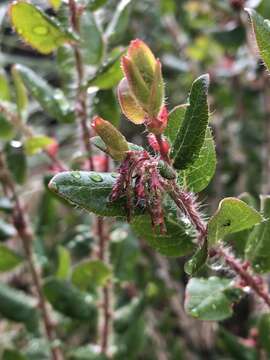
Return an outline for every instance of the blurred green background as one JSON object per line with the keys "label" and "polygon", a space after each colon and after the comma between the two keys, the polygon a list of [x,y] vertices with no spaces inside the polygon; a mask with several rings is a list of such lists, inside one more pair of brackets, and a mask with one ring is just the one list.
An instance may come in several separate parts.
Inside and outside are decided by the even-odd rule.
{"label": "blurred green background", "polygon": [[[162,62],[166,88],[167,103],[170,109],[179,104],[185,103],[192,80],[208,71],[211,79],[210,96],[211,124],[215,138],[218,162],[216,174],[209,186],[200,196],[208,215],[215,210],[221,198],[228,196],[238,196],[245,192],[252,194],[258,204],[260,194],[270,194],[270,80],[259,58],[247,15],[243,10],[245,6],[255,8],[264,18],[270,18],[270,0],[150,0],[116,1],[110,0],[86,19],[83,27],[85,43],[84,59],[87,65],[87,77],[91,77],[116,46],[126,47],[132,39],[139,38],[145,41]],[[126,224],[116,223],[110,236],[111,261],[114,271],[115,304],[114,347],[115,359],[171,360],[190,359],[232,359],[247,360],[260,358],[251,345],[258,334],[257,327],[259,316],[264,310],[248,295],[238,306],[232,318],[220,324],[199,322],[187,317],[183,310],[183,291],[187,278],[183,271],[184,260],[168,259],[156,254],[133,235]],[[61,202],[45,189],[49,175],[53,170],[43,153],[21,160],[27,162],[27,174],[19,189],[20,194],[27,206],[36,234],[35,248],[38,260],[48,277],[57,270],[60,256],[67,251],[71,256],[74,263],[87,258],[88,254],[95,251],[94,228],[88,215]],[[62,88],[72,103],[75,94],[74,80],[76,76],[73,55],[68,47],[62,47],[53,56],[42,56],[23,43],[13,31],[6,14],[9,1],[2,0],[0,6],[0,68],[9,73],[12,64],[23,64],[37,72],[53,86]],[[38,132],[57,138],[60,145],[60,157],[74,168],[80,168],[83,155],[80,149],[76,124],[59,122],[46,114],[32,98],[29,105],[28,123]],[[90,354],[93,349],[82,347],[96,340],[96,319],[86,322],[67,316],[66,312],[56,311],[59,336],[67,346],[67,359],[104,359]],[[89,115],[100,114],[117,124],[130,141],[140,144],[144,142],[143,128],[135,126],[121,116],[115,95],[115,90],[90,87],[89,92]],[[29,334],[22,326],[0,319],[0,348],[20,348],[29,359],[49,359],[46,345],[37,335]],[[22,290],[30,291],[28,274],[21,269],[0,276],[2,281]],[[0,130],[0,146],[5,147],[11,139],[19,140],[16,132],[5,125]],[[57,16],[62,23],[68,22],[65,1]],[[33,1],[32,3],[39,5],[49,14],[54,14],[46,1]],[[220,264],[212,263],[212,270],[226,274],[230,272]],[[11,228],[10,245],[20,251]],[[87,290],[95,297],[97,292],[96,288]]]}

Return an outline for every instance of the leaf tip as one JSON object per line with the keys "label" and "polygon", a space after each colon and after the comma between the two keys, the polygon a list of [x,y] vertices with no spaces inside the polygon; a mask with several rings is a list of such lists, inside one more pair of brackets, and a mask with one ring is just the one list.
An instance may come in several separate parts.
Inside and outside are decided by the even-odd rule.
{"label": "leaf tip", "polygon": [[210,77],[209,73],[206,73],[202,75],[197,78],[198,79],[194,81],[202,82],[208,89],[210,82]]}

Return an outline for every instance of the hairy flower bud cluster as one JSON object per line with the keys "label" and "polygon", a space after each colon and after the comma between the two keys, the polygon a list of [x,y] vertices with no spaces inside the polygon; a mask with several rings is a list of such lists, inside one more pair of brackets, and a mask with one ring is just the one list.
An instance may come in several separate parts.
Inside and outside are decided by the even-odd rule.
{"label": "hairy flower bud cluster", "polygon": [[130,220],[133,207],[144,209],[150,214],[153,228],[159,227],[163,234],[166,230],[164,222],[164,218],[162,202],[164,192],[163,187],[163,181],[158,170],[158,161],[150,156],[146,151],[129,151],[119,170],[119,176],[117,180],[110,196],[110,201],[115,201],[122,196],[127,197],[127,203],[126,203],[128,215],[128,221]]}

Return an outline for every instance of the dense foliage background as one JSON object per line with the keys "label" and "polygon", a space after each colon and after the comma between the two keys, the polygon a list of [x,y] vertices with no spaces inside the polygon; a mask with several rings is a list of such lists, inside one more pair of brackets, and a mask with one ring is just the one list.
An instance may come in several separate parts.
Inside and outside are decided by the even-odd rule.
{"label": "dense foliage background", "polygon": [[[37,264],[42,270],[58,341],[64,344],[65,359],[107,359],[106,355],[99,355],[99,338],[98,305],[104,284],[110,276],[111,304],[113,322],[108,353],[115,359],[244,359],[269,358],[270,322],[261,303],[247,294],[236,307],[233,317],[220,323],[198,321],[187,316],[183,310],[184,290],[187,278],[183,270],[185,259],[168,258],[158,254],[132,233],[127,224],[119,222],[110,223],[109,244],[109,261],[112,272],[98,264],[94,270],[88,269],[89,282],[74,277],[74,267],[81,261],[95,258],[97,251],[97,230],[94,218],[84,211],[73,208],[48,191],[47,185],[52,174],[58,171],[44,153],[27,154],[22,144],[21,132],[11,127],[4,117],[0,119],[0,148],[6,155],[10,169],[17,183],[17,191],[24,204],[34,231],[34,251]],[[98,114],[120,126],[128,140],[140,144],[145,142],[143,127],[136,127],[121,116],[115,93],[115,87],[121,78],[117,72],[97,79],[96,71],[121,48],[126,47],[132,39],[139,38],[146,42],[163,64],[163,75],[165,79],[167,100],[170,108],[185,101],[192,82],[199,75],[208,72],[211,79],[210,96],[211,124],[215,138],[218,162],[216,174],[209,186],[199,196],[208,215],[215,210],[221,198],[249,193],[251,201],[258,207],[260,194],[270,193],[270,122],[270,86],[269,77],[259,58],[248,18],[243,8],[247,6],[255,9],[266,18],[270,18],[270,2],[266,0],[171,0],[119,1],[109,0],[97,10],[85,12],[81,26],[83,41],[83,57],[90,86],[88,90],[88,117]],[[11,205],[0,190],[0,314],[0,357],[4,359],[50,359],[49,347],[35,321],[38,315],[32,303],[35,296],[20,241],[10,219]],[[7,15],[8,0],[0,3],[0,77],[5,71],[11,81],[11,68],[13,64],[21,64],[31,68],[55,87],[61,87],[72,106],[76,93],[76,72],[74,54],[68,45],[61,46],[53,55],[44,56],[27,46],[13,30]],[[81,133],[76,122],[56,118],[36,101],[33,96],[29,96],[29,103],[22,110],[27,112],[27,122],[37,134],[45,134],[56,139],[58,146],[54,145],[52,152],[73,169],[83,169],[86,157],[80,143]],[[231,276],[231,272],[220,262],[213,261],[201,272]],[[63,1],[57,16],[64,25],[69,21],[67,2]],[[8,257],[1,248],[5,244],[19,254],[10,269]],[[32,1],[50,15],[55,14],[48,1]],[[9,293],[11,287],[29,295],[25,302],[16,294]],[[1,100],[11,100],[15,105],[15,92],[12,84],[11,98],[3,98],[3,87],[0,91]],[[97,167],[103,167],[101,156],[97,151],[94,158]],[[237,252],[241,255],[245,238],[235,244]],[[9,302],[18,296],[18,302]],[[19,316],[23,311],[27,312],[26,316]],[[22,308],[26,301],[28,308]]]}

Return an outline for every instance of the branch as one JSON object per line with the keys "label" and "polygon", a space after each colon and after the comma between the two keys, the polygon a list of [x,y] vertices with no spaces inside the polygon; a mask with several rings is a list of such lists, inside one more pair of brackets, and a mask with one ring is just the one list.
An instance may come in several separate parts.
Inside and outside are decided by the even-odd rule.
{"label": "branch", "polygon": [[[76,68],[78,80],[77,89],[76,110],[79,121],[80,119],[80,124],[82,135],[81,140],[85,150],[88,155],[88,164],[89,170],[95,170],[92,155],[92,149],[90,141],[90,130],[87,124],[87,91],[82,87],[85,75],[83,60],[79,47],[75,44],[73,46],[76,63]],[[102,354],[107,354],[111,329],[111,303],[112,285],[109,281],[102,289],[102,315],[100,334],[100,340]],[[98,256],[101,261],[108,262],[107,256],[106,255],[107,251],[108,235],[106,231],[106,226],[104,219],[96,216],[96,224],[99,252]],[[75,32],[80,33],[80,17],[83,8],[79,8],[75,2],[75,0],[69,0],[69,4],[70,22],[72,27]],[[106,157],[108,167],[109,161]]]}
{"label": "branch", "polygon": [[[248,286],[270,307],[270,294],[266,291],[267,287],[263,280],[260,276],[254,275],[250,273],[244,263],[242,263],[236,259],[230,254],[221,246],[210,250],[210,256],[218,255],[223,258],[230,267],[244,282]],[[207,240],[207,227],[202,218],[201,215],[197,209],[197,206],[194,197],[189,193],[182,191],[175,182],[169,191],[169,194],[181,211],[188,217],[190,221],[194,226],[197,231],[198,235],[198,242],[202,243]]]}
{"label": "branch", "polygon": [[0,152],[0,175],[1,173],[0,182],[2,183],[5,193],[9,195],[10,199],[15,201],[15,207],[12,216],[14,225],[21,240],[28,264],[37,295],[47,338],[51,345],[52,360],[62,360],[64,359],[61,351],[59,347],[53,346],[53,342],[56,340],[52,322],[45,298],[43,293],[40,273],[35,263],[33,251],[33,244],[34,238],[32,230],[25,213],[25,210],[16,192],[14,183],[6,166],[2,152]]}
{"label": "branch", "polygon": [[[76,43],[72,45],[73,47],[76,65],[76,68],[78,80],[77,89],[76,108],[77,116],[80,121],[81,133],[82,133],[81,137],[82,143],[87,154],[88,158],[88,163],[89,170],[94,170],[94,166],[92,156],[92,149],[90,141],[90,130],[87,124],[87,91],[82,88],[83,83],[85,74],[84,73],[84,69],[82,56],[79,48]],[[69,4],[70,22],[72,28],[76,33],[80,34],[80,15],[81,13],[78,8],[75,0],[69,0]]]}

